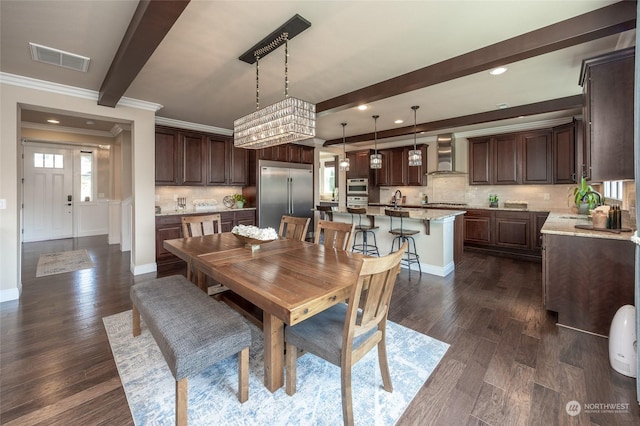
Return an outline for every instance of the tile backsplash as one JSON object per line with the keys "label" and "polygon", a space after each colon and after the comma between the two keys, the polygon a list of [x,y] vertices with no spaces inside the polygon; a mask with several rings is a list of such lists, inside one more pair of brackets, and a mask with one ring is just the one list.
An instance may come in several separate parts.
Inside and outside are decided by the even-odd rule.
{"label": "tile backsplash", "polygon": [[219,206],[223,206],[223,198],[227,195],[232,195],[236,193],[242,193],[242,187],[210,187],[164,186],[156,186],[155,193],[155,205],[160,207],[163,212],[176,210],[176,197],[186,197],[187,209],[193,209],[194,205],[194,200],[214,200]]}

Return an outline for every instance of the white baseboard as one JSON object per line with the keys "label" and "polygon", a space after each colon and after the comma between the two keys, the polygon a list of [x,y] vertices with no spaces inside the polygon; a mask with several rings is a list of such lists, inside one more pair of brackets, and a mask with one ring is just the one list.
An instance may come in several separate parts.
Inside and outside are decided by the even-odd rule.
{"label": "white baseboard", "polygon": [[20,290],[17,288],[14,288],[10,289],[0,290],[0,302],[2,302],[14,300],[18,300],[20,296]]}
{"label": "white baseboard", "polygon": [[155,262],[143,265],[135,265],[131,264],[130,266],[130,270],[131,272],[134,276],[148,273],[152,273],[157,272],[157,266]]}
{"label": "white baseboard", "polygon": [[[443,267],[438,266],[429,264],[426,264],[421,262],[420,265],[423,273],[426,273],[442,277],[446,276],[455,270],[455,263],[451,262]],[[411,271],[419,272],[418,266],[412,263],[411,267]],[[408,269],[404,264],[401,268]]]}

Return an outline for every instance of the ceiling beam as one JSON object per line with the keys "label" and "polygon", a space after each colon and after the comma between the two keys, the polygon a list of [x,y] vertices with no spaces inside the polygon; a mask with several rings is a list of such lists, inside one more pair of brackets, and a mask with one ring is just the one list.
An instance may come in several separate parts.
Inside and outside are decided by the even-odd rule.
{"label": "ceiling beam", "polygon": [[420,89],[500,66],[526,59],[622,32],[636,27],[636,1],[621,1],[611,5],[494,44],[360,89],[317,103],[316,108],[317,115],[323,115]]}
{"label": "ceiling beam", "polygon": [[135,12],[103,82],[99,91],[98,104],[104,106],[115,107],[130,85],[191,0],[140,0]]}
{"label": "ceiling beam", "polygon": [[[477,113],[469,115],[419,124],[416,127],[416,132],[430,132],[464,126],[485,123],[531,115],[582,108],[583,104],[583,95],[572,96],[513,107]],[[376,132],[378,140],[409,135],[413,135],[414,131],[414,125]],[[370,141],[374,140],[374,132],[358,135],[345,138],[346,144]],[[324,141],[324,147],[343,143],[342,138]]]}

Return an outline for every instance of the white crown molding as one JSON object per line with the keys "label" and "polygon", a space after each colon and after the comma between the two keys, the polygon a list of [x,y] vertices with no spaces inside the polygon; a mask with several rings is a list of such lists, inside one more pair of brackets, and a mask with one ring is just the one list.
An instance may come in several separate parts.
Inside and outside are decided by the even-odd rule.
{"label": "white crown molding", "polygon": [[155,120],[156,125],[161,125],[189,130],[200,131],[208,133],[221,134],[221,135],[232,136],[233,134],[233,130],[206,125],[163,117],[157,116],[156,115]]}
{"label": "white crown molding", "polygon": [[533,122],[512,124],[503,126],[497,126],[486,128],[473,130],[464,132],[454,133],[456,138],[466,138],[478,136],[482,136],[515,132],[549,128],[557,126],[571,122],[573,120],[573,116],[569,117],[564,117]]}
{"label": "white crown molding", "polygon": [[[99,94],[97,91],[70,86],[23,76],[2,72],[0,72],[0,83],[54,93],[97,101]],[[117,105],[158,112],[164,105],[151,102],[124,97],[122,97]]]}
{"label": "white crown molding", "polygon": [[27,122],[22,122],[20,127],[31,129],[48,131],[55,132],[77,134],[110,138],[116,136],[110,131],[102,131],[98,130],[84,129],[72,127],[68,127],[53,125],[49,125],[37,123]]}

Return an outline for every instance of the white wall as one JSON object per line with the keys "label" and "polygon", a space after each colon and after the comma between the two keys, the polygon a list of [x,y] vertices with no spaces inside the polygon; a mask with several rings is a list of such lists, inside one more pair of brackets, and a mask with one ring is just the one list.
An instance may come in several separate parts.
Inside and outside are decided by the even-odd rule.
{"label": "white wall", "polygon": [[[102,117],[121,122],[130,122],[132,126],[132,173],[133,201],[131,270],[135,274],[155,271],[155,240],[154,197],[155,188],[154,167],[149,165],[149,159],[155,157],[155,105],[139,103],[139,107],[119,106],[112,108],[97,105],[97,93],[65,86],[57,85],[1,74],[0,79],[0,199],[6,200],[6,209],[0,209],[0,283],[0,301],[18,299],[21,289],[21,247],[19,231],[21,227],[20,208],[20,192],[21,161],[19,157],[19,144],[21,139],[20,120],[20,108],[24,106],[56,110],[69,114],[87,116]],[[44,87],[39,90],[32,87]]]}

